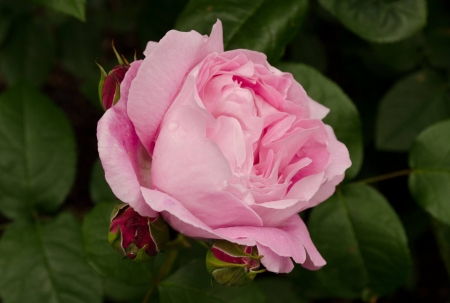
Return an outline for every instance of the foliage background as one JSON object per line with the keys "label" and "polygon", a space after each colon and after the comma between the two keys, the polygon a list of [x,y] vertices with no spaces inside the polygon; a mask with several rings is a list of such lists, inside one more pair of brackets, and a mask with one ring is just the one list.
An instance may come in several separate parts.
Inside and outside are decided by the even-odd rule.
{"label": "foliage background", "polygon": [[[450,268],[450,99],[450,2],[443,0],[281,0],[214,0],[138,0],[134,1],[106,0],[0,0],[0,297],[3,302],[234,302],[450,302],[449,272]],[[217,18],[223,20],[226,49],[247,48],[265,52],[272,64],[292,73],[312,97],[332,109],[327,121],[349,148],[354,165],[347,174],[346,181],[332,198],[302,215],[307,222],[314,242],[329,264],[318,272],[308,272],[299,266],[289,275],[262,274],[250,285],[240,288],[225,288],[211,282],[204,267],[205,248],[192,240],[190,248],[181,250],[171,266],[172,255],[161,254],[152,262],[141,266],[122,259],[106,243],[109,215],[115,200],[104,179],[96,148],[96,124],[102,113],[98,100],[97,87],[99,75],[95,59],[108,69],[115,65],[110,41],[130,60],[136,52],[139,59],[148,40],[158,41],[169,29],[196,30],[206,35]]]}

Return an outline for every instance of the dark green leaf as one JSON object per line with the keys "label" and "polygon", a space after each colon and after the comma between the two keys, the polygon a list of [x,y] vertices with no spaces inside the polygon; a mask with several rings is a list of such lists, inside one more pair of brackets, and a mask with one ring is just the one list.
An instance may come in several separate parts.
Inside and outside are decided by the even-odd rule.
{"label": "dark green leaf", "polygon": [[106,297],[112,300],[122,302],[141,302],[144,297],[149,290],[149,285],[132,286],[121,283],[104,278],[103,281],[103,290]]}
{"label": "dark green leaf", "polygon": [[8,303],[26,302],[31,303],[69,303],[101,302],[101,280],[87,263],[84,257],[82,247],[80,227],[79,223],[70,214],[61,214],[56,220],[43,224],[24,221],[17,221],[7,228],[0,242],[0,286],[3,302]]}
{"label": "dark green leaf", "polygon": [[299,297],[294,290],[295,288],[292,282],[288,280],[281,277],[261,277],[255,280],[256,283],[264,293],[267,299],[267,303],[283,302],[284,303],[305,303],[306,301],[299,298]]}
{"label": "dark green leaf", "polygon": [[84,245],[87,257],[89,262],[94,268],[98,272],[103,276],[107,278],[127,285],[134,286],[146,285],[150,287],[152,279],[152,275],[151,270],[154,262],[140,263],[133,262],[117,252],[112,248],[108,242],[107,238],[110,222],[110,216],[114,205],[110,203],[99,203],[85,218],[82,228]]}
{"label": "dark green leaf", "polygon": [[151,1],[144,1],[144,5],[140,6],[141,11],[137,20],[137,24],[139,29],[138,34],[142,49],[144,49],[148,41],[159,41],[168,31],[173,29],[176,20],[179,15],[188,2],[188,0],[153,0]]}
{"label": "dark green leaf", "polygon": [[9,217],[14,218],[30,215],[31,211],[36,207],[45,211],[54,211],[63,202],[69,191],[74,180],[76,163],[75,144],[71,127],[64,114],[43,95],[27,84],[22,83],[14,86],[0,95],[0,210]]}
{"label": "dark green leaf", "polygon": [[428,5],[430,10],[429,15],[429,25],[424,29],[426,40],[425,49],[425,53],[430,63],[439,68],[450,68],[450,13],[448,3],[447,1],[429,1]]}
{"label": "dark green leaf", "polygon": [[411,262],[406,237],[402,226],[395,212],[381,194],[369,186],[356,184],[346,186],[335,194],[328,200],[318,206],[312,211],[308,226],[312,239],[319,251],[327,261],[327,265],[316,273],[326,289],[333,296],[351,298],[358,297],[363,289],[369,289],[379,295],[388,293],[404,283],[409,274],[411,267]]}
{"label": "dark green leaf", "polygon": [[438,220],[450,226],[450,205],[449,201],[450,193],[450,119],[436,124],[428,128],[418,136],[411,149],[409,157],[409,164],[413,171],[409,179],[409,187],[412,194],[416,200],[424,209]]}
{"label": "dark green leaf", "polygon": [[33,22],[27,22],[23,23],[18,23],[11,33],[11,37],[4,46],[0,53],[0,69],[6,80],[10,85],[22,80],[26,80],[38,86],[45,82],[52,67],[55,53],[55,47],[51,36],[48,30],[40,24]]}
{"label": "dark green leaf", "polygon": [[105,174],[100,161],[99,158],[94,164],[91,174],[90,183],[90,197],[94,203],[103,202],[111,202],[118,201],[105,179]]}
{"label": "dark green leaf", "polygon": [[393,43],[377,44],[379,43],[371,43],[369,49],[361,54],[365,64],[374,72],[383,77],[397,77],[401,74],[415,69],[421,62],[422,57],[420,46],[423,38],[419,35],[414,35],[413,37]]}
{"label": "dark green leaf", "polygon": [[228,0],[191,0],[186,7],[177,21],[176,28],[185,31],[195,30],[203,34],[209,34],[214,23],[219,19],[223,22],[224,34],[224,45],[226,50],[241,48],[254,50],[263,52],[267,55],[269,62],[275,62],[283,55],[285,46],[288,44],[298,30],[306,13],[308,4],[308,0],[285,0],[279,1],[257,0],[248,1]]}
{"label": "dark green leaf", "polygon": [[386,94],[380,102],[376,126],[376,144],[379,149],[393,151],[407,151],[420,131],[438,121],[450,118],[450,97],[446,89],[446,82],[444,77],[433,71],[427,70],[417,72],[406,77],[397,82]]}
{"label": "dark green leaf", "polygon": [[450,226],[448,225],[443,224],[437,221],[433,221],[434,229],[436,240],[437,240],[442,259],[443,260],[447,270],[448,274],[450,274]]}
{"label": "dark green leaf", "polygon": [[85,12],[86,0],[67,0],[63,1],[59,0],[29,0],[35,3],[45,6],[52,9],[72,16],[77,18],[82,21],[85,21]]}
{"label": "dark green leaf", "polygon": [[180,269],[164,281],[158,286],[160,293],[160,303],[167,303],[191,302],[202,303],[265,303],[265,296],[254,282],[242,287],[226,287],[215,283],[212,286],[212,277],[208,274],[204,260],[195,260]]}
{"label": "dark green leaf", "polygon": [[321,5],[332,14],[350,30],[364,39],[374,42],[382,43],[399,41],[410,36],[421,29],[426,23],[427,13],[426,0],[349,0],[345,1],[339,0],[318,0]]}
{"label": "dark green leaf", "polygon": [[6,37],[11,26],[12,21],[12,17],[8,14],[4,12],[0,12],[0,45],[1,45]]}
{"label": "dark green leaf", "polygon": [[337,138],[345,144],[349,150],[352,162],[352,166],[346,172],[347,177],[352,178],[357,174],[361,166],[363,153],[361,130],[361,124],[358,112],[355,106],[345,93],[333,82],[314,69],[303,64],[291,63],[281,63],[277,66],[280,70],[292,73],[295,78],[304,88],[310,97],[320,103],[329,108],[330,112],[324,120],[325,123],[332,126],[336,134]]}

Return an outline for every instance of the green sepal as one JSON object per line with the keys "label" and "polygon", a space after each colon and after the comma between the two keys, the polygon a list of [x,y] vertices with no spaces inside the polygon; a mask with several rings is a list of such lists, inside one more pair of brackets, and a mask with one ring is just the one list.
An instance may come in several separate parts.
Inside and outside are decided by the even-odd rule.
{"label": "green sepal", "polygon": [[115,55],[117,59],[119,64],[121,65],[125,65],[125,63],[118,53],[116,49],[114,44],[114,40],[112,40],[112,47]]}
{"label": "green sepal", "polygon": [[122,245],[122,240],[123,242],[122,236],[121,229],[118,227],[116,232],[108,232],[108,241],[112,247],[113,249],[122,254],[125,255],[126,253]]}
{"label": "green sepal", "polygon": [[111,105],[115,105],[118,101],[120,98],[120,85],[118,81],[116,79],[116,85],[114,97],[113,104]]}
{"label": "green sepal", "polygon": [[103,88],[105,79],[107,76],[107,74],[101,65],[96,61],[95,60],[95,64],[99,67],[100,71],[100,79],[98,87],[98,91],[99,99],[102,107],[103,109],[102,92]]}
{"label": "green sepal", "polygon": [[121,210],[127,206],[129,205],[125,203],[119,203],[121,204],[116,204],[113,209],[111,213],[110,220],[111,223],[117,216]]}
{"label": "green sepal", "polygon": [[245,246],[234,243],[224,240],[215,240],[213,245],[219,249],[225,252],[229,255],[235,257],[247,257],[258,260],[262,258],[262,256],[258,256],[256,251],[256,255],[253,254],[253,253],[255,249],[252,250],[252,254],[249,254],[245,253]]}
{"label": "green sepal", "polygon": [[217,282],[223,285],[232,286],[242,286],[247,284],[254,280],[256,273],[252,272],[247,273],[245,268],[241,267],[225,267],[227,268],[222,268],[214,270],[211,274]]}
{"label": "green sepal", "polygon": [[148,223],[149,227],[150,235],[154,242],[158,251],[164,250],[165,246],[165,244],[169,242],[170,238],[169,231],[169,227],[162,217],[163,216],[158,216],[157,218],[153,220],[153,223],[149,217],[148,219]]}
{"label": "green sepal", "polygon": [[206,264],[207,270],[211,275],[215,270],[228,267],[240,268],[244,268],[245,271],[245,264],[238,264],[225,262],[220,260],[215,257],[211,249],[210,248],[207,252],[206,257]]}
{"label": "green sepal", "polygon": [[[132,243],[127,249],[126,253],[128,258],[132,260],[134,262],[140,263],[144,263],[149,261],[151,260],[153,256],[149,256],[146,251],[146,249],[148,245],[147,244],[142,247],[143,248],[139,248],[134,244],[136,243]],[[130,254],[133,255],[137,256],[131,259],[129,256]]]}

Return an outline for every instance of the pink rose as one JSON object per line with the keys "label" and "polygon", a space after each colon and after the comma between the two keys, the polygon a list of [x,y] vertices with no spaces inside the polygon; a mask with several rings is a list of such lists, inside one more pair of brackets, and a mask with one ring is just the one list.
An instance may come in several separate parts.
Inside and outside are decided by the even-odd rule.
{"label": "pink rose", "polygon": [[331,127],[321,121],[329,110],[309,98],[300,84],[288,73],[284,73],[269,65],[264,54],[248,50],[223,51],[222,24],[218,21],[213,27],[210,38],[194,31],[188,32],[169,31],[159,43],[149,42],[144,53],[147,58],[132,63],[120,87],[121,95],[119,102],[105,113],[98,125],[98,148],[108,183],[117,197],[130,205],[141,215],[155,217],[158,211],[173,228],[190,237],[227,240],[238,244],[257,247],[267,270],[278,273],[290,272],[294,267],[291,259],[309,269],[318,269],[326,263],[313,244],[306,227],[298,213],[323,201],[333,194],[336,185],[343,180],[345,171],[351,164],[347,148],[337,140]]}

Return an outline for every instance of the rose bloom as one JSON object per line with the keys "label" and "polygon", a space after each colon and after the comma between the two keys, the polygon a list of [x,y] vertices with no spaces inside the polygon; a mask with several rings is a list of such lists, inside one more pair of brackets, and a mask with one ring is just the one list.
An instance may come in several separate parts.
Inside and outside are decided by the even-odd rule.
{"label": "rose bloom", "polygon": [[169,31],[159,43],[149,42],[144,53],[146,59],[133,62],[120,86],[121,99],[103,115],[98,125],[98,149],[107,180],[117,198],[129,204],[142,216],[154,217],[159,212],[174,229],[190,237],[205,239],[223,239],[243,245],[257,246],[263,264],[270,272],[288,273],[294,268],[291,259],[309,269],[317,269],[326,264],[312,242],[306,227],[298,213],[323,201],[332,195],[337,184],[343,180],[345,171],[351,164],[347,148],[337,140],[331,127],[321,121],[329,110],[310,98],[290,73],[284,73],[269,65],[263,53],[241,49],[224,52],[221,24],[219,20],[213,27],[210,37],[194,32]]}

